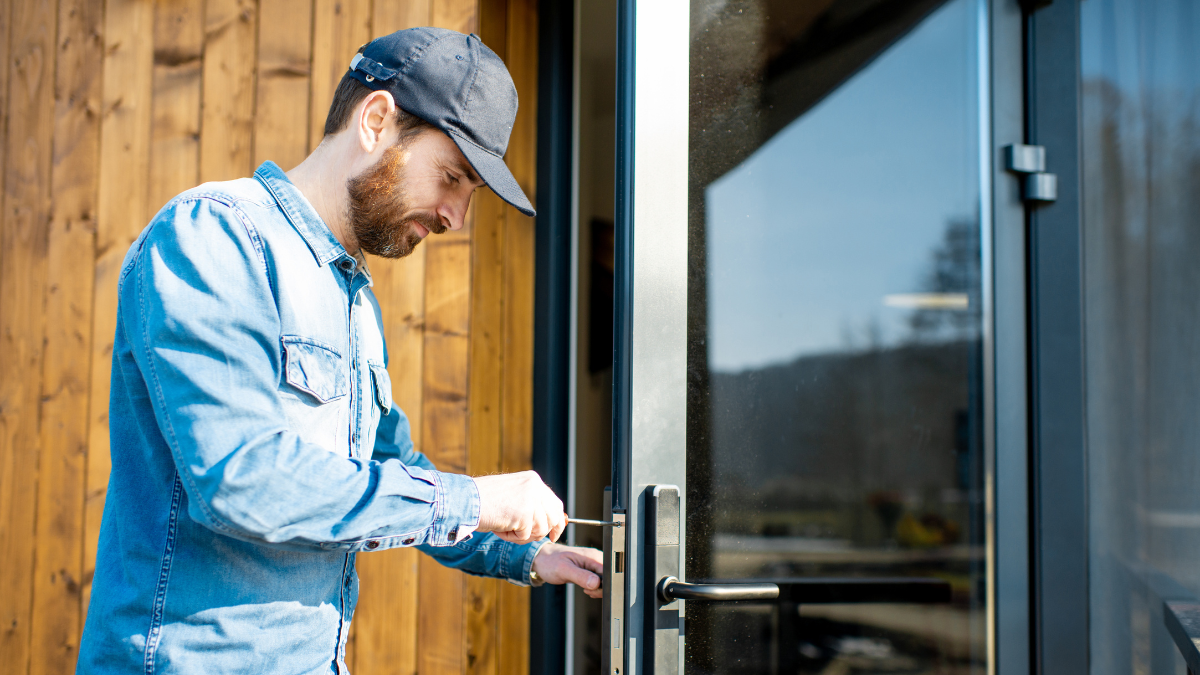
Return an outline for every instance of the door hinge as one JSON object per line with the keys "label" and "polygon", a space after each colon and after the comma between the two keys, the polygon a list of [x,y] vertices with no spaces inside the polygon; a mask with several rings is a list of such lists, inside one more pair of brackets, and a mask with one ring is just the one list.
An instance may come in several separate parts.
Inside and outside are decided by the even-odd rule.
{"label": "door hinge", "polygon": [[1005,168],[1009,171],[1023,176],[1022,199],[1027,202],[1054,202],[1057,198],[1057,175],[1045,171],[1046,163],[1046,151],[1044,146],[1017,144],[1005,146]]}

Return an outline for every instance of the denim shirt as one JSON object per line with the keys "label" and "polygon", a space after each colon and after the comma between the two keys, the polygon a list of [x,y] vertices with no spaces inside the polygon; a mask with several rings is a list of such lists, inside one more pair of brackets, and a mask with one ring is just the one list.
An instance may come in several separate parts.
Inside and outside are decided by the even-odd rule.
{"label": "denim shirt", "polygon": [[347,634],[358,594],[355,554],[397,547],[417,547],[447,566],[524,585],[541,542],[517,547],[491,534],[469,534],[479,520],[479,494],[470,477],[440,472],[413,447],[406,416],[392,401],[379,305],[372,294],[369,270],[346,252],[301,193],[277,166],[267,161],[252,178],[202,185],[173,199],[155,217],[129,250],[121,269],[109,412],[112,463],[89,610],[78,663],[78,673],[343,673]]}

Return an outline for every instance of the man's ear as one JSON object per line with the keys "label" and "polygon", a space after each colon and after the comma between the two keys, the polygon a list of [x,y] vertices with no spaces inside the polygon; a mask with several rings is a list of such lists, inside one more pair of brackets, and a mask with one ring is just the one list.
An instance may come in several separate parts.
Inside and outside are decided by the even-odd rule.
{"label": "man's ear", "polygon": [[360,146],[366,154],[371,154],[378,148],[396,110],[396,105],[391,94],[386,91],[372,91],[361,103],[358,112],[356,130]]}

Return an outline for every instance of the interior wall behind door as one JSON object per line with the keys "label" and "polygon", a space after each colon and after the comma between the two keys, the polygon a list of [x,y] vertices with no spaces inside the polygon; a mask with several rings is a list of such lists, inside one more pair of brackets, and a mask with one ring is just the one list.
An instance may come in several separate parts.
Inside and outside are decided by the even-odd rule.
{"label": "interior wall behind door", "polygon": [[[0,4],[0,450],[0,647],[7,673],[72,673],[86,611],[110,464],[107,415],[118,267],[127,249],[154,213],[174,195],[202,182],[246,177],[265,159],[290,170],[319,142],[332,92],[356,49],[373,37],[411,26],[430,25],[476,33],[508,63],[522,102],[509,147],[507,162],[527,194],[535,196],[537,23],[535,0],[16,0]],[[434,237],[404,261],[369,261],[384,315],[396,401],[410,416],[417,445],[443,469],[475,474],[529,469],[531,448],[534,223],[485,189],[478,192],[464,231]],[[347,654],[355,673],[522,673],[528,671],[528,590],[447,570],[410,549],[359,555],[362,592]]]}

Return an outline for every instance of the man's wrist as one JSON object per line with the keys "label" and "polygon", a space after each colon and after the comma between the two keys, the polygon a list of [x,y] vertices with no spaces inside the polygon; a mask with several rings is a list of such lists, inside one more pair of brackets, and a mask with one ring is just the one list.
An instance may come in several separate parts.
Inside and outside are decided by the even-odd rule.
{"label": "man's wrist", "polygon": [[545,583],[545,579],[537,572],[537,562],[538,558],[542,552],[547,546],[552,545],[548,542],[546,542],[535,551],[530,567],[529,576],[529,581],[530,585],[536,588],[541,586]]}

